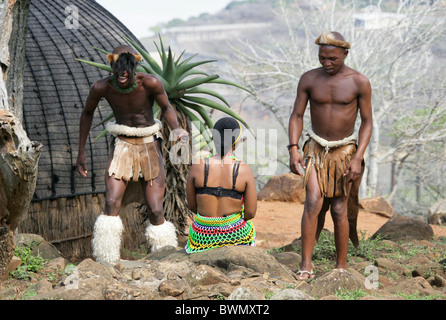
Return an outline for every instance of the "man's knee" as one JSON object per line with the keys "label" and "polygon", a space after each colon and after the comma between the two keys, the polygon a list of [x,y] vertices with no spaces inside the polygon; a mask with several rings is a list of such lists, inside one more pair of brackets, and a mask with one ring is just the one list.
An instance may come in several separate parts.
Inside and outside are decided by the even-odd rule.
{"label": "man's knee", "polygon": [[305,211],[306,213],[311,215],[315,215],[319,214],[320,211],[322,206],[322,200],[315,197],[307,197],[305,203]]}
{"label": "man's knee", "polygon": [[331,211],[332,217],[335,222],[338,221],[342,220],[346,218],[347,218],[347,201],[338,200],[336,201],[332,201],[331,206]]}
{"label": "man's knee", "polygon": [[121,207],[122,201],[123,200],[112,197],[107,197],[106,200],[106,206],[111,209],[114,210],[119,210]]}

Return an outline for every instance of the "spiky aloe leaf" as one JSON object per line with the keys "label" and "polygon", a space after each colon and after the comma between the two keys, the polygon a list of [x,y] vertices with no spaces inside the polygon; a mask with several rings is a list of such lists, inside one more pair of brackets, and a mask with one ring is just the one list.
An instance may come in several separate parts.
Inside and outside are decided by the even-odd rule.
{"label": "spiky aloe leaf", "polygon": [[211,129],[214,127],[214,124],[212,120],[209,115],[203,107],[199,105],[187,102],[188,101],[181,100],[180,103],[186,107],[187,107],[197,112],[202,118],[207,126]]}
{"label": "spiky aloe leaf", "polygon": [[166,63],[163,70],[162,76],[166,81],[167,82],[169,87],[164,89],[167,90],[172,89],[176,87],[176,80],[177,70],[172,53],[170,46],[169,49],[166,62]]}
{"label": "spiky aloe leaf", "polygon": [[93,66],[103,70],[107,71],[111,73],[113,72],[112,68],[108,65],[100,63],[98,63],[86,60],[76,58],[76,60]]}
{"label": "spiky aloe leaf", "polygon": [[199,77],[184,81],[175,88],[178,91],[180,91],[184,89],[187,89],[195,87],[205,83],[207,83],[213,80],[218,79],[219,76],[217,75],[213,75],[211,76],[203,77]]}
{"label": "spiky aloe leaf", "polygon": [[185,107],[180,104],[178,104],[178,106],[189,119],[191,119],[193,124],[196,125],[198,124],[199,128],[198,128],[201,135],[209,146],[213,146],[212,142],[212,138],[208,133],[206,127],[203,123],[198,117]]}
{"label": "spiky aloe leaf", "polygon": [[220,84],[233,86],[243,90],[253,95],[253,93],[247,89],[242,86],[239,85],[233,82],[220,78],[210,81],[209,82],[209,83]]}
{"label": "spiky aloe leaf", "polygon": [[230,107],[229,103],[227,102],[225,98],[215,91],[211,90],[207,88],[201,87],[196,87],[186,90],[187,94],[205,94],[216,97],[217,98],[223,102],[229,107]]}
{"label": "spiky aloe leaf", "polygon": [[225,113],[235,118],[241,122],[245,127],[249,129],[249,127],[245,121],[236,113],[227,107],[223,106],[216,102],[205,98],[200,97],[188,96],[185,95],[183,99],[185,99],[213,109],[215,109]]}
{"label": "spiky aloe leaf", "polygon": [[99,126],[104,124],[108,121],[112,119],[114,117],[114,113],[112,112],[107,116],[106,116],[103,120],[93,127],[93,129],[99,127]]}
{"label": "spiky aloe leaf", "polygon": [[205,61],[200,61],[192,63],[185,64],[181,64],[177,66],[177,73],[178,75],[182,75],[192,69],[198,66],[213,62],[218,61],[216,60],[203,60]]}

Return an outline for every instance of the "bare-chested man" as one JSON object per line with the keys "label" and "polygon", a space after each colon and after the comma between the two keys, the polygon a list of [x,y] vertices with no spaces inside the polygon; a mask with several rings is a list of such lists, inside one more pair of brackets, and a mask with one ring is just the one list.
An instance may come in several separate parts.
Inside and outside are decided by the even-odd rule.
{"label": "bare-chested man", "polygon": [[137,63],[143,59],[129,46],[123,45],[114,49],[113,53],[107,56],[113,71],[112,75],[94,83],[90,90],[80,121],[79,151],[77,161],[77,167],[83,178],[87,176],[85,149],[86,140],[91,127],[94,112],[103,97],[107,100],[114,113],[115,122],[108,123],[106,128],[113,137],[112,150],[105,175],[106,195],[106,201],[103,214],[99,215],[95,223],[92,243],[93,255],[97,261],[113,262],[120,259],[120,249],[123,226],[122,221],[119,216],[122,200],[129,181],[141,181],[148,208],[149,222],[146,228],[146,236],[153,252],[167,245],[177,246],[177,239],[175,227],[172,223],[164,220],[163,199],[165,188],[165,175],[160,145],[162,137],[160,132],[161,126],[160,122],[154,119],[152,107],[155,101],[160,107],[164,118],[168,125],[179,138],[187,136],[187,132],[179,127],[176,113],[170,104],[162,83],[157,77],[143,73],[136,73]]}
{"label": "bare-chested man", "polygon": [[[350,190],[359,186],[363,170],[362,166],[364,154],[371,136],[372,125],[371,87],[367,78],[344,64],[350,45],[339,32],[328,32],[323,34],[315,41],[319,46],[319,60],[322,67],[305,72],[299,81],[295,103],[289,122],[289,136],[290,168],[293,173],[303,175],[299,168],[299,164],[305,170],[304,181],[306,188],[306,198],[301,227],[302,239],[302,259],[299,273],[300,279],[310,279],[314,277],[311,261],[313,249],[318,237],[318,215],[326,212],[330,204],[335,230],[335,242],[337,254],[336,268],[345,269],[347,265],[347,254],[349,234],[349,223],[347,215],[347,206]],[[304,113],[308,102],[310,103],[311,128],[308,133],[309,138],[303,147],[304,157],[298,151],[298,141],[302,134]],[[354,131],[358,110],[361,118],[361,124],[359,130],[359,141]]]}

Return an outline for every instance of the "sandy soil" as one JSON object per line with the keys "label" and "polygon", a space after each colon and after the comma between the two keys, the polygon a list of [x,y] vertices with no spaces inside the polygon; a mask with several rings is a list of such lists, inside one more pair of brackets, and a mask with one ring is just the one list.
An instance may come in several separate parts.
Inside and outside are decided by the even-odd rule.
{"label": "sandy soil", "polygon": [[[255,244],[259,247],[270,249],[280,247],[288,244],[300,237],[301,220],[303,209],[303,204],[297,203],[270,201],[258,201],[258,208],[256,216],[253,220],[257,235]],[[363,231],[367,237],[373,235],[381,226],[387,222],[388,218],[372,213],[360,210],[358,220],[358,233],[359,237]],[[446,227],[431,225],[436,236],[446,236]],[[334,230],[331,216],[327,213],[325,224],[325,228],[333,232]]]}

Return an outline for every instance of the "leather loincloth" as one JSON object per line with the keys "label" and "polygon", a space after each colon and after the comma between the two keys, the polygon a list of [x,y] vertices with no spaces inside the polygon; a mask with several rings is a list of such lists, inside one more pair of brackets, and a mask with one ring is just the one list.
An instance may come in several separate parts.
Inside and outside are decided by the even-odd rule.
{"label": "leather loincloth", "polygon": [[113,124],[107,126],[107,130],[115,137],[113,156],[108,171],[109,176],[114,175],[116,179],[127,181],[137,181],[142,178],[146,181],[150,181],[158,177],[160,171],[158,151],[156,147],[155,138],[161,138],[160,125],[158,122],[154,125],[146,128],[135,128]]}
{"label": "leather loincloth", "polygon": [[[345,195],[347,190],[347,181],[344,173],[347,165],[354,155],[357,149],[356,145],[357,135],[355,134],[340,141],[328,141],[319,137],[310,129],[308,134],[309,138],[304,145],[304,157],[306,160],[306,170],[304,178],[304,187],[306,187],[310,173],[313,169],[317,170],[318,181],[321,192],[325,198],[324,203],[331,198]],[[359,244],[359,239],[357,233],[357,219],[359,211],[359,189],[362,177],[362,174],[360,178],[352,182],[348,198],[347,209],[349,228],[349,237],[356,248]],[[325,220],[325,215],[329,207],[324,205],[319,215],[316,239],[318,239],[319,235],[323,228]],[[362,173],[364,172],[365,165],[363,160],[362,165]]]}
{"label": "leather loincloth", "polygon": [[306,142],[303,149],[307,168],[304,177],[304,187],[306,187],[309,177],[314,167],[317,172],[319,187],[321,192],[324,197],[329,198],[338,197],[347,194],[347,182],[344,173],[348,164],[356,151],[356,134],[341,141],[328,141],[317,136],[310,130],[308,134],[309,138]]}

